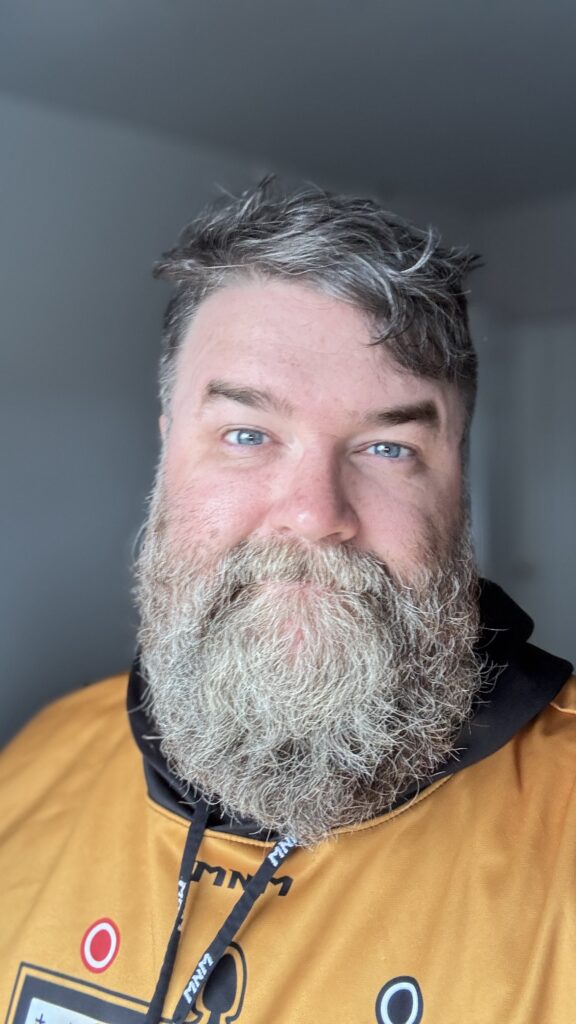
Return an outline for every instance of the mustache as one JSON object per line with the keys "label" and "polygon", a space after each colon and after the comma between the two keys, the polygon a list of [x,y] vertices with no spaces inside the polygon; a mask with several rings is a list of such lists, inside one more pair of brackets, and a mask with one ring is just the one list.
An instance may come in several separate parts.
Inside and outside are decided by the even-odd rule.
{"label": "mustache", "polygon": [[[310,603],[336,601],[345,607],[347,599],[370,607],[376,612],[384,612],[389,603],[390,591],[402,589],[386,564],[372,554],[342,547],[313,548],[303,546],[298,540],[245,540],[236,545],[208,567],[199,567],[195,559],[187,565],[180,562],[179,571],[180,582],[186,574],[194,585],[190,590],[203,609],[198,625],[201,637],[230,612],[239,613],[256,599],[283,602],[293,610],[300,597],[298,590],[305,587]],[[280,587],[280,593],[265,593],[269,584]]]}
{"label": "mustache", "polygon": [[[387,564],[371,553],[341,546],[305,547],[299,541],[270,539],[262,540],[242,540],[214,562],[206,562],[197,556],[190,560],[190,571],[198,578],[198,573],[210,584],[220,586],[235,594],[259,584],[275,583],[282,584],[301,584],[328,591],[378,594],[383,584],[398,581]],[[186,560],[182,559],[178,567],[179,574],[185,569]]]}

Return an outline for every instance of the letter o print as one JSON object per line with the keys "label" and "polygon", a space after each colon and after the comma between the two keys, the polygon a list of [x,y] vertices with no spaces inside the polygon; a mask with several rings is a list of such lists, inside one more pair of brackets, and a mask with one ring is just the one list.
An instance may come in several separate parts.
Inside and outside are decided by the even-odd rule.
{"label": "letter o print", "polygon": [[400,976],[392,979],[383,986],[378,995],[376,1002],[376,1017],[379,1024],[420,1024],[423,1013],[423,1000],[421,990],[415,978],[408,976]]}

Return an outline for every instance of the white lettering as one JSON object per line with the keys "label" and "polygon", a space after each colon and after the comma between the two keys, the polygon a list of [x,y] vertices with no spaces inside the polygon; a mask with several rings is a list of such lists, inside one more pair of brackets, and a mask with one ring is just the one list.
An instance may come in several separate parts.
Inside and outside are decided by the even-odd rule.
{"label": "white lettering", "polygon": [[296,845],[296,841],[288,836],[285,840],[280,840],[268,856],[268,860],[276,867],[287,855],[292,848]]}
{"label": "white lettering", "polygon": [[181,907],[185,896],[186,890],[186,883],[183,879],[179,879],[178,884],[178,906]]}
{"label": "white lettering", "polygon": [[206,952],[198,964],[183,994],[188,1003],[192,1005],[193,999],[201,986],[206,976],[209,967],[213,965],[214,961],[210,953]]}

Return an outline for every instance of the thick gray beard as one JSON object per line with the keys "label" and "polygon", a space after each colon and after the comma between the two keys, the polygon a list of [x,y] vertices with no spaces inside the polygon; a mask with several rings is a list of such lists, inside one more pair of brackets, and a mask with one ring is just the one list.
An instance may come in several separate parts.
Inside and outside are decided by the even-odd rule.
{"label": "thick gray beard", "polygon": [[453,545],[449,558],[430,557],[409,582],[398,581],[376,557],[340,546],[309,548],[282,541],[244,542],[209,564],[199,549],[182,554],[168,538],[166,507],[159,490],[154,499],[136,571],[143,673],[149,688],[149,710],[160,734],[162,751],[176,775],[222,805],[225,811],[308,845],[326,838],[335,828],[356,825],[386,811],[411,784],[429,777],[454,750],[454,744],[481,683],[481,669],[473,650],[478,632],[477,576],[467,530]]}

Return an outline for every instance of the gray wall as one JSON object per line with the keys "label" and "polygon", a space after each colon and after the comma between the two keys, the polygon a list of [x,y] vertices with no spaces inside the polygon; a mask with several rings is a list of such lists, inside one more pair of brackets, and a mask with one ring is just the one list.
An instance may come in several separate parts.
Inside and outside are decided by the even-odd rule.
{"label": "gray wall", "polygon": [[80,119],[0,97],[0,279],[2,283],[0,360],[0,407],[2,450],[1,551],[0,737],[8,734],[51,696],[128,666],[133,642],[128,566],[132,544],[151,479],[156,451],[156,365],[162,309],[168,296],[163,285],[151,281],[150,265],[213,190],[214,181],[226,187],[244,186],[257,172],[230,158],[220,157],[93,119]]}
{"label": "gray wall", "polygon": [[481,341],[483,389],[478,427],[482,438],[483,491],[481,497],[488,524],[489,537],[486,546],[486,568],[536,619],[535,642],[576,662],[575,598],[576,594],[576,294],[575,282],[576,193],[544,198],[535,203],[504,210],[479,222],[473,230],[477,246],[485,254],[486,264],[475,291],[476,300],[490,315]]}

